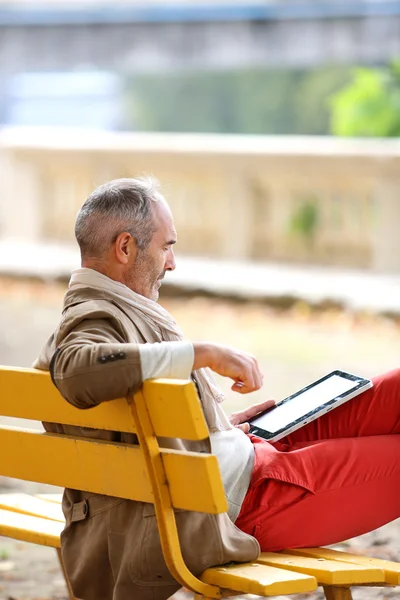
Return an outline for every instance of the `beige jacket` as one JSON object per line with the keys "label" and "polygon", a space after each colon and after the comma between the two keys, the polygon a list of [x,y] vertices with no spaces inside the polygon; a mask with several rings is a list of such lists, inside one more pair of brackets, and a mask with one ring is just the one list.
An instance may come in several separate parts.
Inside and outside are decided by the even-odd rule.
{"label": "beige jacket", "polygon": [[[169,573],[163,559],[153,505],[66,489],[63,498],[63,508],[67,524],[61,536],[63,557],[74,595],[83,600],[164,600],[180,587]],[[73,405],[83,409],[117,397],[123,397],[136,391],[142,383],[138,343],[159,341],[149,326],[137,319],[125,304],[116,302],[114,297],[106,292],[86,288],[82,291],[69,290],[65,297],[62,320],[42,351],[34,366],[39,369],[50,370],[53,380],[64,397]],[[236,561],[254,561],[260,552],[257,540],[240,531],[230,520],[227,514],[213,515],[183,511],[175,511],[184,559],[189,569],[197,575],[210,566]],[[136,435],[50,424],[45,424],[46,430],[128,443],[137,443]],[[198,442],[164,440],[163,446],[179,446],[189,450],[210,451],[209,440]]]}

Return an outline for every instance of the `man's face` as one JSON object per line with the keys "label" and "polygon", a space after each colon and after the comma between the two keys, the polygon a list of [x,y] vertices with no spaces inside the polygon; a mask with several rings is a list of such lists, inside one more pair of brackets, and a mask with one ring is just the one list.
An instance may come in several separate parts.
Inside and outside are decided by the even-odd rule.
{"label": "man's face", "polygon": [[147,248],[138,252],[133,268],[130,273],[128,287],[134,291],[152,300],[157,301],[159,296],[159,290],[161,283],[166,271],[175,269],[175,259],[173,249],[177,236],[171,212],[168,206],[164,201],[153,202],[153,215],[155,230],[151,241]]}

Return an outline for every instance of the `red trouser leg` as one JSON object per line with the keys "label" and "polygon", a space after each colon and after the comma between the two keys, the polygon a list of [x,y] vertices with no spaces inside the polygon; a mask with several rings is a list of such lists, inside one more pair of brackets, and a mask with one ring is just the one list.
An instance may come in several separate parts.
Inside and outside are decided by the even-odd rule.
{"label": "red trouser leg", "polygon": [[375,387],[273,445],[253,438],[256,457],[252,480],[236,525],[257,538],[263,550],[278,550],[288,547],[300,547],[331,544],[372,530],[400,516],[400,436],[394,434],[400,433],[400,369],[373,379]]}

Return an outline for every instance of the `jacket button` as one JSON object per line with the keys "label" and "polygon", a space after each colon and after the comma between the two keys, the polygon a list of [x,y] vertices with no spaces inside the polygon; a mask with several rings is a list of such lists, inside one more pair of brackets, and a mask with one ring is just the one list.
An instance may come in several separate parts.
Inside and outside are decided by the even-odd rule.
{"label": "jacket button", "polygon": [[109,360],[112,361],[116,359],[116,355],[114,354],[110,354],[108,357]]}
{"label": "jacket button", "polygon": [[99,357],[98,361],[101,363],[103,363],[107,362],[107,358],[106,356],[103,356]]}
{"label": "jacket button", "polygon": [[82,508],[84,516],[85,515],[88,513],[88,505],[86,501],[85,502]]}
{"label": "jacket button", "polygon": [[125,353],[121,351],[121,352],[118,353],[117,356],[118,359],[123,359],[127,356],[126,355]]}

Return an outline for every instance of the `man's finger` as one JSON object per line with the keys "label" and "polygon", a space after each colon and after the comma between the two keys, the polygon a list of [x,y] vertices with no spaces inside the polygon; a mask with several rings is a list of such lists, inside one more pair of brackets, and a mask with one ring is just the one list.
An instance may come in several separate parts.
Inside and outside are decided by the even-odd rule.
{"label": "man's finger", "polygon": [[232,391],[233,391],[237,392],[241,394],[245,394],[250,392],[254,390],[249,388],[243,381],[238,381],[240,382],[235,382],[231,387]]}
{"label": "man's finger", "polygon": [[236,426],[237,428],[242,430],[244,433],[248,433],[250,429],[250,427],[249,423],[241,423]]}
{"label": "man's finger", "polygon": [[260,413],[268,409],[273,407],[276,403],[275,400],[270,399],[251,406],[247,408],[243,411],[245,420],[246,419],[250,419]]}
{"label": "man's finger", "polygon": [[261,373],[258,371],[257,371],[255,379],[256,387],[256,389],[260,389],[262,387],[263,383],[263,379]]}
{"label": "man's finger", "polygon": [[257,389],[260,389],[262,386],[264,377],[259,364],[257,360],[255,358],[254,361],[254,370],[255,378],[257,385]]}
{"label": "man's finger", "polygon": [[269,408],[275,405],[276,403],[277,402],[273,399],[268,399],[266,400],[256,404],[249,408],[253,408],[259,412],[260,412]]}
{"label": "man's finger", "polygon": [[241,389],[237,391],[239,391],[242,393],[248,393],[257,389],[254,377],[254,373],[250,370],[247,370],[247,371],[241,374],[240,379],[235,383],[242,383]]}

